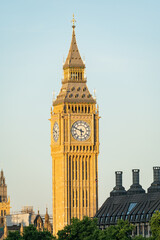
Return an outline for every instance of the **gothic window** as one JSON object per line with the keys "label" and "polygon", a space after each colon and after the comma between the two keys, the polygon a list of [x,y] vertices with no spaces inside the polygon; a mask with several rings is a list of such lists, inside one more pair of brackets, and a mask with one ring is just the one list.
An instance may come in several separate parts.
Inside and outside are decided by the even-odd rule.
{"label": "gothic window", "polygon": [[83,105],[82,107],[82,113],[83,111]]}
{"label": "gothic window", "polygon": [[74,181],[74,160],[72,160],[72,178]]}
{"label": "gothic window", "polygon": [[77,159],[76,161],[76,181],[77,179]]}
{"label": "gothic window", "polygon": [[83,191],[83,208],[84,206],[84,189]]}
{"label": "gothic window", "polygon": [[84,180],[84,161],[82,161],[82,180]]}
{"label": "gothic window", "polygon": [[86,181],[87,179],[87,159],[85,163],[86,163],[86,167],[85,165],[86,169],[85,168],[86,171]]}
{"label": "gothic window", "polygon": [[78,207],[78,194],[76,189],[76,207]]}

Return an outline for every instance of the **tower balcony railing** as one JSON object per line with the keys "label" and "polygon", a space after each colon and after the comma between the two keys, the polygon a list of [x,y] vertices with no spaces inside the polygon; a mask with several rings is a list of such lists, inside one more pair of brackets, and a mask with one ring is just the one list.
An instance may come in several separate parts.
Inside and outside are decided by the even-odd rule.
{"label": "tower balcony railing", "polygon": [[81,79],[71,78],[73,79],[69,78],[63,78],[61,79],[62,83],[69,82],[87,82],[87,77]]}

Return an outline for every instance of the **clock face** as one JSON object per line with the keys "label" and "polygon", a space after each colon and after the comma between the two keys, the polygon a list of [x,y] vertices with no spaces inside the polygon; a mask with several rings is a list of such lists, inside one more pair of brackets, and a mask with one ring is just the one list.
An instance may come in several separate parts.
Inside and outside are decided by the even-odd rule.
{"label": "clock face", "polygon": [[55,142],[57,142],[59,137],[59,127],[57,122],[55,122],[53,128],[53,138]]}
{"label": "clock face", "polygon": [[79,141],[83,141],[87,140],[90,136],[90,127],[88,123],[84,121],[77,121],[75,122],[74,122],[72,126],[71,131],[73,138],[74,138]]}

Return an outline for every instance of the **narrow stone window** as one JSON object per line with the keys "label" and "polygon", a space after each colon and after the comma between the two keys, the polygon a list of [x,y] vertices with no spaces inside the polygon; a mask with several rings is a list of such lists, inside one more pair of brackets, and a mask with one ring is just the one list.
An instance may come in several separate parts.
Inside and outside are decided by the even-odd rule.
{"label": "narrow stone window", "polygon": [[74,181],[74,160],[72,160],[72,178]]}
{"label": "narrow stone window", "polygon": [[83,112],[83,105],[82,107],[82,114]]}
{"label": "narrow stone window", "polygon": [[73,191],[73,208],[74,206],[74,189]]}
{"label": "narrow stone window", "polygon": [[80,73],[80,78],[82,81],[82,73]]}
{"label": "narrow stone window", "polygon": [[87,179],[87,159],[85,163],[86,163],[85,169],[86,171],[86,181]]}
{"label": "narrow stone window", "polygon": [[78,207],[78,194],[76,189],[76,207]]}
{"label": "narrow stone window", "polygon": [[84,206],[84,189],[83,191],[83,208]]}
{"label": "narrow stone window", "polygon": [[86,207],[88,207],[88,198],[87,189],[86,192]]}
{"label": "narrow stone window", "polygon": [[76,161],[76,181],[77,179],[77,159]]}
{"label": "narrow stone window", "polygon": [[82,180],[84,180],[84,159],[82,162]]}

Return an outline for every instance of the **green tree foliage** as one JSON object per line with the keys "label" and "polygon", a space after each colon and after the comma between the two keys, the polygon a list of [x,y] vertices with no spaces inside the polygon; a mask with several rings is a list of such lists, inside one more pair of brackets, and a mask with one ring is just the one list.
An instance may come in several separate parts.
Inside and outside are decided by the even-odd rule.
{"label": "green tree foliage", "polygon": [[71,221],[71,225],[69,225],[65,226],[63,230],[58,231],[58,240],[98,240],[99,238],[99,231],[100,231],[97,226],[97,220],[95,219],[91,219],[88,217],[84,217],[83,220],[80,220],[76,218],[73,218]]}
{"label": "green tree foliage", "polygon": [[97,220],[95,219],[91,219],[87,217],[84,217],[82,221],[81,221],[77,219],[76,218],[72,219],[71,225],[68,225],[64,227],[64,229],[58,232],[58,240],[117,240],[121,239],[126,240],[130,240],[132,231],[134,228],[134,226],[128,223],[130,222],[127,221],[119,220],[117,224],[118,225],[108,227],[108,228],[103,231],[100,230],[97,226]]}
{"label": "green tree foliage", "polygon": [[150,222],[152,235],[155,240],[160,240],[160,212],[158,211],[156,211],[153,215]]}
{"label": "green tree foliage", "polygon": [[9,232],[8,236],[6,240],[48,240],[55,239],[51,234],[50,232],[46,231],[37,231],[37,229],[32,225],[29,226],[24,228],[24,232],[22,237],[18,231],[13,232]]}
{"label": "green tree foliage", "polygon": [[123,239],[124,240],[128,240],[132,239],[131,237],[132,231],[134,228],[134,226],[127,221],[119,220],[118,219],[117,225],[111,226],[107,228],[103,231],[104,237],[103,239],[110,240],[119,240]]}
{"label": "green tree foliage", "polygon": [[19,231],[14,231],[16,232],[9,232],[8,237],[7,236],[6,240],[22,240],[23,238],[21,236]]}

